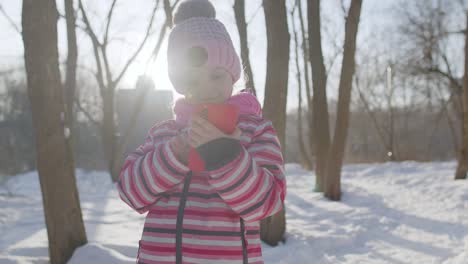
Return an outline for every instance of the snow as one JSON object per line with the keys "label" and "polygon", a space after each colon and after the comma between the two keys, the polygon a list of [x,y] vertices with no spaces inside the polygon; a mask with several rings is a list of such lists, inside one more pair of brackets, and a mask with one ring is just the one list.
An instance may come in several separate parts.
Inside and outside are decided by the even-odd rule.
{"label": "snow", "polygon": [[[468,181],[453,181],[455,162],[438,162],[428,163],[404,162],[396,163],[350,165],[344,168],[342,179],[342,202],[331,202],[323,198],[321,194],[313,192],[315,179],[313,174],[303,170],[296,164],[286,164],[288,186],[286,203],[287,213],[287,241],[275,248],[263,245],[265,263],[427,263],[468,264]],[[80,170],[76,172],[81,204],[89,243],[75,251],[69,264],[90,263],[134,263],[139,239],[143,225],[144,216],[133,211],[120,201],[114,185],[107,173]],[[0,187],[0,263],[48,263],[47,234],[45,227],[40,188],[37,173],[32,172],[8,178]]]}

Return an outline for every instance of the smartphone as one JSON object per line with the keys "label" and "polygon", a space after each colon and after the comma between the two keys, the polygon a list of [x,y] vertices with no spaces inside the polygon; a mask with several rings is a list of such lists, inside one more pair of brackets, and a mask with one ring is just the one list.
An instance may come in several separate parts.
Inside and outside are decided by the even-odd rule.
{"label": "smartphone", "polygon": [[202,117],[207,120],[215,126],[222,131],[227,134],[232,134],[236,127],[238,119],[239,111],[238,106],[229,104],[218,104],[211,103],[207,104],[201,104],[196,106],[196,110],[194,114],[200,115]]}
{"label": "smartphone", "polygon": [[[206,104],[201,104],[196,106],[195,110],[194,115],[199,115],[203,118],[207,120],[215,126],[220,130],[227,134],[231,134],[235,131],[238,120],[239,112],[238,106],[229,104],[221,104],[210,103]],[[188,165],[190,169],[194,172],[198,172],[205,171],[205,166],[204,162],[195,149],[191,149],[189,154]]]}

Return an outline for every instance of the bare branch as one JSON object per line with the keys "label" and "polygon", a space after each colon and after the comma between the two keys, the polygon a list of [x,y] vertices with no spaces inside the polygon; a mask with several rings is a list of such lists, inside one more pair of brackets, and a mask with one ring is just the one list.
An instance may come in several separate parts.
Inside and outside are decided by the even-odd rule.
{"label": "bare branch", "polygon": [[107,15],[107,23],[104,38],[103,42],[103,46],[107,46],[108,42],[109,33],[110,25],[111,23],[114,10],[117,0],[113,0],[113,1]]}
{"label": "bare branch", "polygon": [[454,87],[455,87],[460,91],[462,90],[462,86],[458,81],[457,79],[456,79],[450,74],[444,71],[437,67],[430,67],[432,68],[424,69],[422,70],[426,70],[431,73],[435,73],[444,77],[450,81]]}
{"label": "bare branch", "polygon": [[144,46],[149,38],[154,21],[154,18],[156,14],[156,11],[159,5],[160,1],[161,0],[157,0],[151,16],[150,21],[147,28],[145,36],[140,45],[134,53],[129,59],[120,73],[117,78],[113,83],[114,83],[114,85],[118,84],[126,72],[128,68],[133,62],[141,51]]}
{"label": "bare branch", "polygon": [[256,10],[254,12],[252,16],[247,20],[246,24],[249,25],[252,21],[257,15],[258,13],[261,9],[263,5],[261,4],[263,3],[260,3]]}
{"label": "bare branch", "polygon": [[66,71],[65,84],[64,82],[66,109],[69,117],[70,127],[73,127],[73,110],[74,100],[76,88],[76,76],[78,56],[78,51],[76,29],[76,20],[75,11],[73,5],[74,0],[64,0],[66,25],[67,31],[67,48]]}
{"label": "bare branch", "polygon": [[[441,108],[434,121],[434,126],[429,138],[430,139],[433,138],[437,130],[439,123],[443,116],[445,114],[448,120],[452,135],[453,142],[455,143],[454,145],[454,149],[457,150],[458,149],[456,137],[456,134],[453,128],[452,121],[450,117],[448,106],[449,104],[453,99],[455,95],[455,93],[451,92],[450,96],[447,100],[443,99],[443,97],[441,94],[441,90],[437,89],[440,101],[441,101]],[[429,140],[428,149],[428,153],[430,149],[431,149],[433,141]]]}
{"label": "bare branch", "polygon": [[79,8],[83,16],[83,20],[85,24],[86,27],[85,28],[86,32],[89,34],[93,41],[94,42],[100,46],[102,45],[99,40],[96,33],[95,32],[92,27],[87,14],[84,8],[84,6],[82,2],[82,0],[79,0]]}
{"label": "bare branch", "polygon": [[109,43],[117,42],[122,44],[129,45],[130,47],[131,43],[126,36],[114,36],[109,38],[108,43]]}
{"label": "bare branch", "polygon": [[326,76],[330,76],[329,75],[333,67],[339,56],[339,55],[343,53],[343,50],[340,48],[338,48],[334,54],[331,57],[329,61],[328,69],[326,69]]}
{"label": "bare branch", "polygon": [[[306,31],[302,8],[301,0],[296,0],[295,6],[299,7],[298,8],[299,19],[302,38],[302,44],[301,46],[303,53],[304,77],[305,81],[304,81],[306,89],[307,104],[311,113],[312,106],[311,83],[309,75],[310,71],[309,65],[310,66],[308,58],[309,58],[309,44],[307,40],[308,36],[307,29]],[[309,115],[308,121],[309,123],[309,128],[312,132],[313,123],[311,119],[313,115]]]}
{"label": "bare branch", "polygon": [[[114,152],[114,160],[118,162],[115,164],[120,164],[124,151],[127,147],[129,143],[131,134],[135,127],[139,115],[142,110],[144,105],[144,101],[149,90],[149,87],[144,87],[136,97],[134,104],[134,108],[131,115],[130,122],[125,131],[122,138],[120,143],[116,146],[116,150]],[[174,5],[171,7],[169,0],[164,0],[164,8],[166,16],[166,19],[162,26],[157,44],[152,56],[155,60],[159,51],[166,32],[168,28],[172,25],[172,11],[179,1],[180,0],[175,1]],[[151,24],[154,18],[154,12],[153,13],[150,24],[147,31],[147,36],[150,34]],[[146,66],[145,73],[146,73],[151,57]],[[155,11],[157,8],[159,1],[156,4]],[[115,85],[119,80],[117,78]],[[137,91],[140,89],[137,87]]]}
{"label": "bare branch", "polygon": [[1,12],[4,17],[5,17],[12,27],[18,34],[22,35],[20,28],[18,25],[16,25],[12,18],[6,13],[2,5],[0,3],[0,14]]}
{"label": "bare branch", "polygon": [[178,3],[181,0],[176,0],[172,6],[171,5],[169,1],[170,0],[164,0],[164,7],[166,18],[166,26],[170,28],[172,28],[173,17],[172,14],[175,7]]}
{"label": "bare branch", "polygon": [[348,12],[347,11],[345,5],[344,0],[341,0],[340,3],[341,11],[343,12],[343,16],[345,19],[346,20]]}
{"label": "bare branch", "polygon": [[463,34],[463,35],[465,34],[467,30],[466,29],[462,30],[464,29],[461,30],[449,31],[444,32],[443,36],[444,34],[444,36],[449,35],[459,34]]}
{"label": "bare branch", "polygon": [[97,126],[99,126],[101,125],[100,122],[99,122],[93,118],[93,117],[80,103],[78,98],[75,98],[74,103],[75,101],[75,105],[79,111],[83,113],[91,123]]}
{"label": "bare branch", "polygon": [[152,56],[147,62],[145,69],[145,73],[146,73],[151,62],[157,61],[156,60],[158,55],[165,35],[168,27],[166,25],[168,24],[164,24],[161,28],[157,43],[154,50],[153,51]]}
{"label": "bare branch", "polygon": [[92,41],[94,55],[95,55],[96,64],[97,68],[97,72],[95,75],[100,89],[101,95],[104,95],[105,91],[105,84],[104,84],[101,60],[99,52],[99,48],[102,46],[99,41],[96,35],[94,30],[92,28],[85,10],[81,0],[79,0],[79,9],[80,9],[83,16],[83,20],[85,24],[87,33],[90,37]]}
{"label": "bare branch", "polygon": [[164,0],[164,7],[166,18],[165,23],[162,25],[156,46],[152,53],[151,58],[149,58],[146,64],[145,69],[145,73],[147,72],[150,64],[156,60],[163,42],[167,29],[172,27],[172,19],[173,21],[172,13],[175,7],[178,3],[181,0],[176,0],[172,6],[170,5],[169,0]]}
{"label": "bare branch", "polygon": [[385,133],[381,128],[379,124],[378,119],[373,111],[372,111],[369,103],[361,89],[359,79],[356,74],[355,81],[355,86],[358,92],[359,96],[360,99],[364,106],[366,111],[370,117],[373,123],[380,140],[386,149],[390,149],[388,144],[386,141],[385,137]]}
{"label": "bare branch", "polygon": [[[303,130],[302,123],[303,125],[302,116],[303,112],[302,107],[302,79],[300,65],[300,61],[298,33],[295,25],[293,24],[294,41],[295,55],[296,75],[298,88],[298,109],[297,113],[298,117],[297,128],[297,134],[300,153],[301,158],[307,167],[311,167],[313,163],[311,156],[306,148],[306,144],[304,143],[303,136]],[[299,1],[296,2],[293,8],[290,12],[290,17],[293,22],[295,18],[295,12]],[[307,98],[308,104],[309,102],[309,98]],[[299,13],[301,10],[299,7]]]}
{"label": "bare branch", "polygon": [[66,15],[63,15],[65,14],[58,12],[60,11],[57,11],[59,19],[60,18],[61,19],[65,19],[66,21]]}

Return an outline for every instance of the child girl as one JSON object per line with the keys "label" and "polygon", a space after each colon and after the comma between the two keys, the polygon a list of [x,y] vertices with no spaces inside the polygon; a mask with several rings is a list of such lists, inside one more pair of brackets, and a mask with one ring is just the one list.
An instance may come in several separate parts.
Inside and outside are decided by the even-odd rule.
{"label": "child girl", "polygon": [[[276,213],[282,209],[285,193],[284,166],[279,142],[271,122],[262,118],[260,105],[255,96],[245,91],[232,96],[233,84],[239,79],[241,70],[239,58],[234,49],[230,36],[222,23],[215,18],[215,9],[208,0],[187,0],[180,3],[173,17],[174,25],[169,37],[167,54],[170,79],[176,91],[185,96],[177,101],[174,108],[176,118],[156,125],[150,130],[145,142],[127,157],[121,171],[118,187],[121,199],[138,212],[147,214],[137,256],[137,263],[233,263],[263,263],[259,234],[260,220]],[[240,109],[235,133],[225,134],[206,119],[193,114],[198,104],[219,103],[235,105]],[[205,170],[200,172],[191,171],[188,166],[189,150],[195,148],[205,165]]]}

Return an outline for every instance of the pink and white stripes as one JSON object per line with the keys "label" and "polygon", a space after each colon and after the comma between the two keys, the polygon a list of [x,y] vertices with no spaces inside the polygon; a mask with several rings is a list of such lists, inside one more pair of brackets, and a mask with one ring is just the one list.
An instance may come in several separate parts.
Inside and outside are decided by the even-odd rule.
{"label": "pink and white stripes", "polygon": [[[260,117],[244,115],[240,117],[238,125],[242,132],[241,140],[242,148],[241,153],[235,160],[219,169],[193,175],[187,193],[183,193],[183,183],[190,170],[175,158],[168,142],[179,133],[181,126],[172,120],[157,125],[151,129],[145,143],[127,157],[121,172],[118,188],[121,198],[131,207],[140,213],[148,212],[139,248],[138,263],[176,263],[176,218],[180,214],[179,205],[182,196],[186,196],[186,204],[183,213],[182,237],[182,263],[243,263],[243,243],[246,248],[248,263],[263,263],[259,235],[259,221],[281,210],[286,192],[282,156],[279,142],[271,123]],[[245,228],[241,227],[241,218],[245,224]]]}

